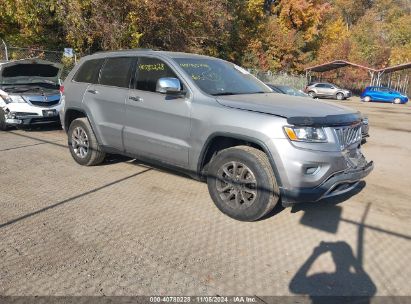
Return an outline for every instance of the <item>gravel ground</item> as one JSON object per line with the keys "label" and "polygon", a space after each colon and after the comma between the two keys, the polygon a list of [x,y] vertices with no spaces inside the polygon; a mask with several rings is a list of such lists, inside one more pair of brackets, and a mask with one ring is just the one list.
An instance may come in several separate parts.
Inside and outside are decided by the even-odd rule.
{"label": "gravel ground", "polygon": [[409,280],[411,276],[411,236],[410,227],[411,207],[410,166],[411,144],[411,105],[364,104],[354,99],[343,103],[356,108],[369,116],[371,137],[362,149],[368,160],[375,160],[375,169],[354,193],[336,199],[284,209],[278,206],[270,217],[255,223],[237,222],[220,213],[209,197],[206,184],[169,172],[145,166],[134,160],[115,156],[101,166],[86,168],[75,164],[68,152],[65,132],[50,128],[27,131],[15,130],[0,133],[0,295],[296,295],[411,295]]}

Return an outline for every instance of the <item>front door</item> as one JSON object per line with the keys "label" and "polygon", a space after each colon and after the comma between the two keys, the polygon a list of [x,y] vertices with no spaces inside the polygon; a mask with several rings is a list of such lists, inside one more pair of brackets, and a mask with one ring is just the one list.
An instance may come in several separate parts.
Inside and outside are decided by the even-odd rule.
{"label": "front door", "polygon": [[191,103],[189,97],[185,96],[174,96],[156,92],[156,84],[158,79],[164,77],[170,77],[181,78],[163,61],[154,57],[140,57],[137,62],[135,87],[130,89],[128,98],[126,102],[126,116],[124,134],[124,140],[125,150],[130,153],[152,158],[157,159],[175,165],[184,167],[188,165],[189,142],[190,132],[190,109]]}

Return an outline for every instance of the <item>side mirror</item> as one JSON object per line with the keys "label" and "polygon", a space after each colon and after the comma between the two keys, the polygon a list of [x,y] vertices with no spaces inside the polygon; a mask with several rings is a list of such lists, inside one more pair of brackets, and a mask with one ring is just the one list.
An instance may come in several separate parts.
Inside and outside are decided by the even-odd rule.
{"label": "side mirror", "polygon": [[159,78],[156,84],[156,92],[162,93],[165,94],[177,94],[182,93],[180,80],[176,78],[169,77]]}

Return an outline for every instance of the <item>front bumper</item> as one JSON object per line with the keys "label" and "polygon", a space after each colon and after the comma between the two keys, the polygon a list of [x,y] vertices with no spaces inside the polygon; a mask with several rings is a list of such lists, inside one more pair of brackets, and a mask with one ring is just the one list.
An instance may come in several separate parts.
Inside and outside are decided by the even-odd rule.
{"label": "front bumper", "polygon": [[6,114],[5,121],[7,125],[13,126],[17,126],[21,125],[25,126],[32,125],[39,125],[44,124],[59,123],[60,121],[59,112],[61,108],[61,104],[51,107],[41,107],[33,106],[27,103],[11,103],[6,106],[5,110]]}
{"label": "front bumper", "polygon": [[314,188],[283,189],[282,188],[283,204],[286,205],[302,202],[315,202],[319,200],[349,192],[355,188],[361,179],[365,177],[373,170],[374,166],[373,161],[364,163],[364,165],[358,168],[345,170],[345,171],[337,173],[331,176],[320,185]]}
{"label": "front bumper", "polygon": [[6,123],[7,125],[16,126],[23,125],[21,126],[36,125],[49,124],[56,123],[60,123],[60,119],[58,115],[56,116],[51,117],[31,116],[16,116],[15,118],[7,119],[6,118]]}

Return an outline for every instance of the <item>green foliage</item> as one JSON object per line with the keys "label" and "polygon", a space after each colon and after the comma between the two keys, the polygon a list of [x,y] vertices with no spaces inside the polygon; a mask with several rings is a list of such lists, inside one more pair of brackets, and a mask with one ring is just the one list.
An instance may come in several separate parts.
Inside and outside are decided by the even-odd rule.
{"label": "green foliage", "polygon": [[50,49],[60,49],[71,46],[79,53],[86,54],[101,50],[121,49],[143,47],[166,50],[202,53],[224,58],[249,67],[275,71],[301,72],[305,66],[335,59],[346,59],[373,66],[383,66],[411,61],[411,8],[408,0],[183,0],[166,0],[160,1],[138,0],[1,0],[0,35],[9,45]]}

